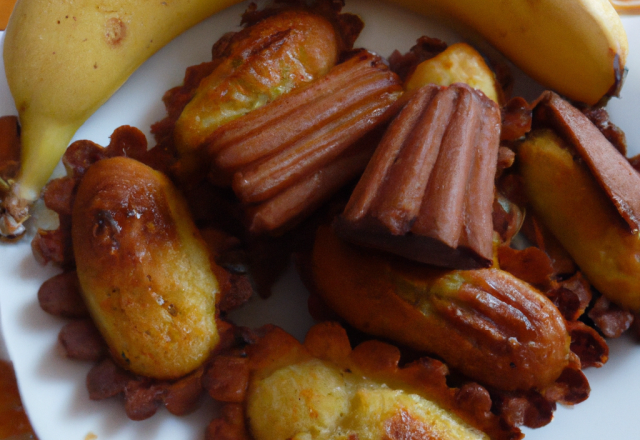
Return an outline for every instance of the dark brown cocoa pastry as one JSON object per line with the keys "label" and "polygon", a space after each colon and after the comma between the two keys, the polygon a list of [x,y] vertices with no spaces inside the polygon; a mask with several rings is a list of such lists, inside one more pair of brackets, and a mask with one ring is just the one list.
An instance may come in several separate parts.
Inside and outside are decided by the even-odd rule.
{"label": "dark brown cocoa pastry", "polygon": [[586,164],[598,183],[605,191],[622,217],[628,224],[631,231],[638,231],[640,227],[640,175],[620,152],[585,114],[553,92],[546,90],[539,99],[534,111],[534,125],[539,126],[548,126],[552,128],[567,142],[575,149],[575,153]]}
{"label": "dark brown cocoa pastry", "polygon": [[247,207],[248,229],[253,232],[274,231],[281,229],[294,220],[302,218],[313,211],[334,194],[347,183],[351,181],[363,171],[372,156],[375,143],[366,148],[355,149],[356,151],[346,153],[313,174],[286,189],[266,202]]}
{"label": "dark brown cocoa pastry", "polygon": [[455,84],[447,88],[432,85],[419,89],[390,126],[350,199],[343,214],[335,221],[336,232],[343,238],[359,244],[387,251],[418,261],[439,266],[462,269],[489,267],[492,261],[492,206],[500,136],[501,116],[497,105],[481,93],[463,84]]}
{"label": "dark brown cocoa pastry", "polygon": [[335,192],[335,190],[357,176],[364,168],[373,150],[374,143],[363,141],[366,135],[396,114],[397,108],[394,104],[403,93],[399,78],[391,72],[381,57],[366,51],[361,51],[348,60],[332,69],[326,76],[303,88],[298,89],[244,116],[221,127],[208,140],[208,150],[212,163],[211,178],[219,184],[231,184],[235,193],[246,208],[251,232],[274,231],[296,219]]}

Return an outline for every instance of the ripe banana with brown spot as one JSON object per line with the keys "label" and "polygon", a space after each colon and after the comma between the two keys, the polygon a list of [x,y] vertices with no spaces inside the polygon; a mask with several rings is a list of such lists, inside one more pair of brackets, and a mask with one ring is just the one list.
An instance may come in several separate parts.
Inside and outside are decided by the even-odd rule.
{"label": "ripe banana with brown spot", "polygon": [[[73,1],[19,0],[12,14],[5,35],[3,56],[8,84],[19,113],[22,143],[22,164],[20,173],[4,205],[8,212],[20,200],[33,201],[37,198],[76,131],[126,80],[145,60],[182,32],[211,15],[241,0],[79,0]],[[14,218],[3,223],[10,226],[4,233],[19,233],[23,218]]]}

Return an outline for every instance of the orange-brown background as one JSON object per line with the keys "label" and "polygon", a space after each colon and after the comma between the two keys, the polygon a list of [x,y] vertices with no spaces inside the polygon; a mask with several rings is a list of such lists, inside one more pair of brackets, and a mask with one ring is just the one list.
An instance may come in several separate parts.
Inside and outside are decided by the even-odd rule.
{"label": "orange-brown background", "polygon": [[35,435],[32,430],[28,419],[21,404],[18,389],[13,370],[10,363],[0,360],[0,440],[28,440],[35,439]]}
{"label": "orange-brown background", "polygon": [[0,31],[5,29],[11,12],[16,1],[17,0],[0,0]]}

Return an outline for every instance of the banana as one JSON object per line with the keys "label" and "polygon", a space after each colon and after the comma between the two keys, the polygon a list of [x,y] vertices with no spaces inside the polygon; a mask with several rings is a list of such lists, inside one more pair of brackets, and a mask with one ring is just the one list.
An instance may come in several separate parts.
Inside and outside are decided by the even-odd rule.
{"label": "banana", "polygon": [[[79,0],[73,1],[19,0],[10,18],[5,37],[3,55],[8,84],[18,110],[22,132],[22,164],[20,173],[13,186],[12,193],[4,203],[5,209],[17,200],[33,201],[37,198],[74,134],[89,116],[109,98],[144,61],[179,34],[209,16],[241,0],[164,0],[150,1],[128,0]],[[25,219],[14,219],[19,224]]]}
{"label": "banana", "polygon": [[617,95],[622,83],[628,49],[627,37],[619,16],[608,0],[483,0],[389,0],[394,3],[425,16],[440,16],[450,21],[453,26],[476,32],[490,43],[527,74],[542,84],[573,100],[592,105],[611,95]]}

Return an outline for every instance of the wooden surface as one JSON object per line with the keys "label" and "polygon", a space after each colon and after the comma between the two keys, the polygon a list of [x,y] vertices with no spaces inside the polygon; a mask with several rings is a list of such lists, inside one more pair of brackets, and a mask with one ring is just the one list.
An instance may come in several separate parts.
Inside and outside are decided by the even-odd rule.
{"label": "wooden surface", "polygon": [[10,15],[16,0],[0,0],[0,30],[5,30]]}
{"label": "wooden surface", "polygon": [[24,440],[37,438],[33,432],[28,419],[21,404],[20,398],[13,368],[9,362],[4,360],[0,360],[0,440]]}

